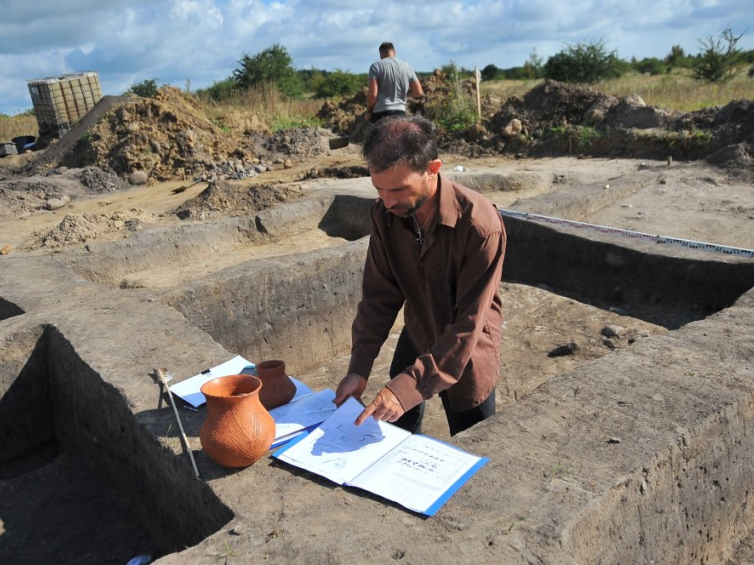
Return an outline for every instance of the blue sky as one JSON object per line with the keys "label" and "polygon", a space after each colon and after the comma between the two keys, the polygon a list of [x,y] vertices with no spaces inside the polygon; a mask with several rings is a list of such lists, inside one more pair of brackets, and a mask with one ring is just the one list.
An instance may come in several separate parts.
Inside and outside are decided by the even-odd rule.
{"label": "blue sky", "polygon": [[399,2],[366,3],[347,0],[49,0],[0,0],[0,112],[11,115],[32,107],[25,80],[87,70],[98,71],[104,94],[121,94],[136,82],[151,78],[180,87],[202,88],[229,76],[244,52],[253,55],[277,42],[287,48],[297,68],[340,69],[363,73],[377,56],[377,46],[387,39],[395,44],[399,57],[408,60],[417,71],[430,71],[453,60],[461,66],[482,68],[491,62],[501,68],[522,65],[534,49],[545,60],[569,43],[601,39],[623,59],[665,56],[676,43],[690,53],[699,52],[699,39],[718,35],[730,24],[736,34],[746,32],[739,45],[745,49],[754,49],[754,11],[749,0],[603,0],[599,1],[527,0],[485,0],[449,1],[403,0]]}

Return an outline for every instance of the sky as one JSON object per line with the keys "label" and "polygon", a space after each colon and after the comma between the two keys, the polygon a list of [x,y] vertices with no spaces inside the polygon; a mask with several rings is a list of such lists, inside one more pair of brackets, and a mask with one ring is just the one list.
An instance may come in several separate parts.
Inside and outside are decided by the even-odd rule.
{"label": "sky", "polygon": [[393,41],[398,57],[409,62],[416,71],[431,71],[453,61],[466,69],[491,64],[504,68],[523,65],[533,51],[545,61],[571,43],[601,40],[622,59],[666,56],[673,45],[679,45],[690,55],[700,52],[699,39],[716,38],[729,25],[736,35],[746,32],[738,45],[744,49],[754,49],[754,11],[751,0],[505,0],[410,0],[365,3],[349,0],[0,0],[0,113],[13,115],[33,107],[25,81],[84,71],[98,71],[103,94],[123,94],[131,85],[148,79],[182,88],[201,89],[230,76],[244,54],[254,55],[277,43],[287,48],[296,68],[366,72],[382,41]]}

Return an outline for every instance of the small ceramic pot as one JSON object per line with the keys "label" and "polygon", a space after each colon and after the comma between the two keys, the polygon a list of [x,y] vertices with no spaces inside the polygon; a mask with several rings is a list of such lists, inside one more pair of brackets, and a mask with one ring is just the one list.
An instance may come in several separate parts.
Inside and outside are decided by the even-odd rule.
{"label": "small ceramic pot", "polygon": [[272,444],[275,434],[275,422],[260,401],[260,395],[263,385],[259,378],[249,375],[233,375],[210,380],[200,388],[207,401],[207,417],[200,431],[200,439],[203,449],[215,462],[226,467],[245,467],[251,465],[263,456]]}
{"label": "small ceramic pot", "polygon": [[295,396],[296,390],[295,385],[286,372],[285,362],[281,360],[268,360],[258,363],[256,366],[257,375],[263,384],[260,394],[260,400],[263,406],[269,410],[288,403]]}

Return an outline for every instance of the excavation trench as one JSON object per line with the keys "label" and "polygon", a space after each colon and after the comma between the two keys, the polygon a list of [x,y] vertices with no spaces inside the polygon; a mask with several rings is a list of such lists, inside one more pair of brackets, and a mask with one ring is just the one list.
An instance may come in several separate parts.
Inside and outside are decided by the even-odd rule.
{"label": "excavation trench", "polygon": [[[360,283],[368,241],[370,194],[323,193],[317,197],[288,204],[247,217],[139,233],[118,242],[92,242],[84,249],[61,253],[57,259],[87,280],[134,292],[172,308],[226,349],[250,359],[284,358],[292,372],[316,388],[336,385],[348,361],[351,322],[360,296]],[[32,536],[48,531],[23,519],[39,520],[34,500],[25,501],[21,489],[59,477],[75,490],[48,513],[59,517],[49,528],[61,528],[62,516],[91,512],[86,506],[71,503],[109,495],[113,501],[102,505],[113,515],[97,517],[97,530],[122,540],[87,544],[96,562],[128,558],[141,552],[160,556],[203,541],[234,517],[206,483],[196,481],[188,466],[142,425],[149,417],[134,414],[123,395],[83,361],[65,335],[52,326],[41,326],[18,337],[1,362],[0,436],[8,447],[0,457],[1,487],[11,494],[0,498],[0,518],[5,531],[0,538],[0,555],[11,555],[33,544],[39,545],[39,561],[45,562],[44,546]],[[555,228],[507,217],[508,249],[502,286],[507,322],[513,335],[535,332],[540,322],[559,315],[563,328],[573,327],[592,316],[597,332],[605,320],[637,325],[637,339],[681,328],[727,308],[754,285],[754,262],[684,250],[669,250],[605,235],[588,239],[566,228]],[[531,367],[531,373],[515,374],[522,357],[513,357],[521,343],[504,342],[499,404],[514,403],[552,377],[606,355],[616,348],[631,357],[636,339],[607,347],[597,334],[595,344],[582,343],[583,355]],[[565,550],[585,561],[613,550],[622,555],[634,548],[614,536],[595,536],[595,526],[620,499],[617,493],[604,498],[570,526]],[[735,473],[708,440],[712,435],[725,435],[725,421],[717,421],[685,436],[700,465],[713,465],[735,475],[735,492],[748,492],[754,480],[749,473]],[[642,512],[653,511],[634,490],[623,498],[637,499],[638,514],[624,513],[610,527],[642,534]],[[698,536],[672,524],[666,529],[674,544],[688,544],[686,557],[702,555]],[[671,453],[670,469],[657,474],[657,485],[670,490],[675,475],[690,477],[682,464],[685,451]],[[0,321],[23,315],[26,309],[0,297]],[[717,512],[725,525],[741,513],[710,504],[693,512]],[[741,429],[750,419],[750,410],[732,408],[725,415]],[[60,535],[59,552],[77,551],[76,532]],[[685,490],[679,498],[657,496],[658,504],[689,508]],[[374,370],[385,369],[394,346],[395,330]],[[189,435],[196,433],[202,414],[187,415]],[[497,181],[481,179],[477,190],[492,191]],[[646,555],[659,555],[667,548],[657,542]],[[428,413],[430,429],[438,429],[439,415]],[[81,483],[67,478],[84,475],[92,478]],[[717,528],[710,536],[726,536],[726,528]],[[571,319],[562,313],[572,308]],[[702,481],[696,470],[692,480]],[[746,495],[735,499],[744,505]]]}
{"label": "excavation trench", "polygon": [[0,354],[0,473],[0,561],[7,563],[46,563],[55,561],[90,563],[124,563],[138,554],[156,557],[196,544],[231,519],[232,512],[170,452],[139,424],[123,396],[82,361],[66,338],[52,326],[39,326],[6,338],[8,345]]}

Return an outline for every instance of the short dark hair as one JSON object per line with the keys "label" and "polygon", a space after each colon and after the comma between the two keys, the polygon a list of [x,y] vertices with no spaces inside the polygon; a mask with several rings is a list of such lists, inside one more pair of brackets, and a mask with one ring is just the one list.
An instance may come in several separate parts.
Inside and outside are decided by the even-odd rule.
{"label": "short dark hair", "polygon": [[387,55],[390,51],[394,51],[394,45],[390,42],[383,42],[379,47],[379,53],[382,55]]}
{"label": "short dark hair", "polygon": [[436,135],[436,128],[432,122],[418,115],[399,115],[385,117],[366,129],[363,144],[362,153],[371,172],[381,172],[401,162],[405,162],[412,171],[423,172],[431,161],[438,158],[438,153]]}

